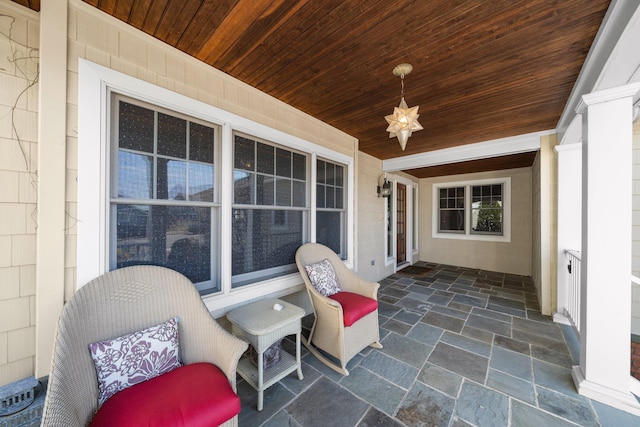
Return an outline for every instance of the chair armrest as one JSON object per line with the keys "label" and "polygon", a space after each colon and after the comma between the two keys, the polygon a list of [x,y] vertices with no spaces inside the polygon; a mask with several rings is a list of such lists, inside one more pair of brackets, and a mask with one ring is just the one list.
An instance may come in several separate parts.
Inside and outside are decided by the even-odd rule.
{"label": "chair armrest", "polygon": [[220,327],[225,334],[218,337],[216,347],[219,347],[215,354],[215,360],[214,364],[218,366],[225,374],[232,385],[234,392],[236,391],[236,373],[238,362],[243,353],[248,349],[249,344],[244,340],[233,335]]}
{"label": "chair armrest", "polygon": [[339,278],[342,289],[344,291],[355,293],[377,300],[377,293],[380,286],[378,282],[370,282],[359,277],[348,270],[348,274],[344,274]]}
{"label": "chair armrest", "polygon": [[212,317],[208,317],[203,324],[193,327],[193,329],[198,329],[198,333],[189,337],[190,339],[181,340],[181,346],[184,346],[184,351],[181,350],[183,363],[188,364],[205,361],[213,364],[219,367],[224,373],[236,392],[236,373],[238,361],[242,355],[248,348],[248,343],[240,338],[233,335],[225,329]]}

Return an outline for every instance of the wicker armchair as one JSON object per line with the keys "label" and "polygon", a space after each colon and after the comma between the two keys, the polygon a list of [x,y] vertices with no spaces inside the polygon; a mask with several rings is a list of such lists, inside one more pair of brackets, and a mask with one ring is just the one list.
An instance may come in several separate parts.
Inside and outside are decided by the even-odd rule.
{"label": "wicker armchair", "polygon": [[[302,342],[312,354],[329,367],[344,375],[349,375],[346,365],[355,355],[368,346],[376,348],[383,348],[379,341],[378,308],[358,320],[350,326],[345,326],[343,307],[339,302],[318,292],[311,282],[304,267],[327,259],[333,266],[339,283],[343,291],[359,294],[377,301],[377,292],[380,284],[367,281],[360,278],[346,267],[340,258],[328,247],[315,243],[309,243],[301,246],[296,253],[296,263],[303,279],[315,314],[315,320],[308,339],[302,338]],[[318,349],[334,357],[339,363],[334,362],[324,355]]]}
{"label": "wicker armchair", "polygon": [[[83,426],[89,423],[97,410],[98,396],[98,385],[95,368],[88,347],[90,343],[119,336],[163,322],[174,316],[179,316],[179,345],[182,362],[186,365],[198,362],[209,362],[221,369],[236,392],[236,371],[238,360],[248,345],[222,328],[211,316],[194,286],[185,276],[167,268],[152,266],[135,266],[118,269],[100,276],[79,289],[63,308],[58,324],[42,424],[44,426]],[[237,426],[238,421],[236,416],[222,425]]]}

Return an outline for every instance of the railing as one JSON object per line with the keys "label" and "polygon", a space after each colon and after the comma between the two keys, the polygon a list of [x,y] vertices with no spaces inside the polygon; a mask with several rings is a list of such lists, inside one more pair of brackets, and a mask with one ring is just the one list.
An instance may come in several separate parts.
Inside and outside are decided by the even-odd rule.
{"label": "railing", "polygon": [[581,254],[579,251],[571,250],[565,250],[565,255],[568,261],[567,268],[569,273],[568,296],[567,306],[565,309],[565,314],[569,319],[575,328],[578,334],[580,334],[580,312],[581,290]]}

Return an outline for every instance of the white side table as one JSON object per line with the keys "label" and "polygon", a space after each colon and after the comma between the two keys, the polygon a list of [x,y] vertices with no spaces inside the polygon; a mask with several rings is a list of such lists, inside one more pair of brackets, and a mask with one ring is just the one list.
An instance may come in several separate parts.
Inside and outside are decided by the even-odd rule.
{"label": "white side table", "polygon": [[[299,380],[303,379],[300,357],[300,346],[301,318],[306,314],[302,308],[278,299],[265,299],[237,308],[227,314],[227,318],[231,322],[233,334],[247,339],[255,349],[258,355],[257,359],[258,365],[257,369],[247,357],[242,357],[238,364],[237,371],[250,385],[258,391],[257,411],[261,411],[263,407],[263,391],[297,369]],[[294,357],[282,349],[280,353],[280,362],[264,371],[263,366],[263,353],[268,347],[282,338],[292,334],[296,334],[296,353]],[[273,308],[277,304],[283,305],[282,310],[278,311]]]}

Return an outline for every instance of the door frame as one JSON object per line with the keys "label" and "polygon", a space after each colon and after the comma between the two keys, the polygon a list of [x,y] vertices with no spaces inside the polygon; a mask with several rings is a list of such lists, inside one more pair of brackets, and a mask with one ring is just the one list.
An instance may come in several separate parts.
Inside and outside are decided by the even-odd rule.
{"label": "door frame", "polygon": [[[385,265],[388,267],[392,265],[394,273],[399,270],[397,262],[397,232],[396,228],[397,220],[397,200],[396,195],[398,182],[406,186],[406,193],[405,197],[406,201],[406,228],[405,232],[406,238],[406,261],[400,265],[402,267],[413,264],[417,260],[419,239],[417,238],[415,249],[412,244],[414,235],[414,227],[418,228],[419,210],[414,208],[414,201],[419,206],[419,183],[398,175],[387,173],[387,177],[392,185],[392,191],[389,198],[392,203],[390,218],[385,202],[385,220],[383,225],[385,236]],[[391,221],[391,239],[387,234],[387,227]],[[389,249],[390,240],[393,247]],[[416,190],[414,199],[413,194],[414,189]]]}
{"label": "door frame", "polygon": [[[396,214],[396,231],[395,235],[396,243],[396,268],[409,262],[407,254],[408,243],[407,240],[407,198],[408,188],[411,192],[411,186],[398,182],[396,184],[395,210]],[[400,247],[402,242],[404,242],[404,248]],[[403,199],[400,200],[401,193],[403,193]],[[400,188],[403,188],[401,192]],[[400,230],[401,227],[404,230]]]}

